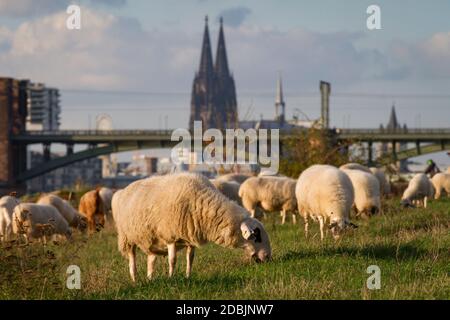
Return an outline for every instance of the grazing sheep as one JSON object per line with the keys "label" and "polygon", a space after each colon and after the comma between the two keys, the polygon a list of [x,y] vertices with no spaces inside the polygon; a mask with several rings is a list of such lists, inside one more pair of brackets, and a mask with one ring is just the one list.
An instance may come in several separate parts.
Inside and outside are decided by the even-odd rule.
{"label": "grazing sheep", "polygon": [[9,241],[13,233],[12,226],[12,217],[14,209],[20,202],[16,197],[12,196],[5,196],[0,199],[0,237],[3,242]]}
{"label": "grazing sheep", "polygon": [[427,203],[429,198],[433,197],[435,192],[434,187],[429,178],[425,174],[421,173],[417,174],[412,178],[402,196],[401,203],[403,206],[407,206],[414,207],[415,204],[423,205],[424,208],[427,208]]}
{"label": "grazing sheep", "polygon": [[157,255],[168,255],[169,265],[169,276],[173,275],[176,262],[176,251],[186,247],[187,268],[185,276],[190,277],[195,248],[209,242],[213,242],[224,247],[235,248],[243,248],[252,257],[258,261],[267,261],[271,256],[271,250],[269,238],[263,226],[258,220],[251,218],[247,211],[234,202],[229,200],[221,193],[203,176],[186,173],[169,175],[154,177],[134,182],[124,189],[114,194],[112,204],[112,210],[118,233],[118,246],[121,253],[129,259],[129,269],[132,280],[135,281],[136,268],[135,257],[135,250],[138,246],[148,257],[147,277],[151,280],[154,270],[154,264]]}
{"label": "grazing sheep", "polygon": [[360,170],[368,173],[372,173],[370,169],[366,166],[356,163],[348,163],[338,168],[342,170],[344,169],[355,170]]}
{"label": "grazing sheep", "polygon": [[251,213],[252,217],[256,217],[256,210],[261,207],[265,212],[281,211],[282,221],[284,225],[287,211],[292,213],[293,224],[296,223],[297,202],[295,194],[296,180],[289,178],[266,176],[262,176],[260,177],[252,177],[246,180],[241,186],[239,190],[239,196],[241,197],[243,206]]}
{"label": "grazing sheep", "polygon": [[358,227],[349,221],[350,211],[354,202],[354,190],[350,178],[342,171],[330,165],[313,165],[304,171],[298,179],[295,191],[298,203],[298,210],[304,219],[305,225],[305,236],[308,237],[309,217],[319,222],[320,226],[321,239],[324,240],[324,226],[329,220],[330,224],[329,227],[334,238],[338,239],[343,231],[349,227]]}
{"label": "grazing sheep", "polygon": [[209,181],[223,194],[229,199],[236,202],[240,205],[242,205],[242,202],[240,197],[239,196],[239,192],[240,184],[234,181],[226,181],[218,179],[214,179]]}
{"label": "grazing sheep", "polygon": [[56,208],[50,205],[46,205],[29,203],[21,203],[15,207],[13,214],[13,232],[16,234],[24,234],[27,242],[31,239],[43,239],[45,245],[46,241],[46,237],[55,234],[64,235],[67,239],[71,239],[72,231],[64,217],[60,214]]}
{"label": "grazing sheep", "polygon": [[216,178],[224,181],[234,181],[240,184],[241,184],[246,180],[251,177],[253,177],[249,175],[239,174],[229,173],[231,174],[227,174],[219,176]]}
{"label": "grazing sheep", "polygon": [[67,201],[53,194],[42,195],[36,204],[50,205],[56,208],[59,212],[66,220],[71,227],[76,228],[82,231],[86,230],[87,224],[87,218],[72,207],[72,205]]}
{"label": "grazing sheep", "polygon": [[442,190],[446,190],[445,191],[449,197],[450,195],[450,174],[448,173],[436,173],[438,174],[434,175],[431,181],[435,189],[435,199],[439,199],[441,196]]}
{"label": "grazing sheep", "polygon": [[381,207],[380,198],[380,187],[378,179],[372,173],[368,173],[364,171],[359,170],[355,170],[343,169],[342,171],[346,173],[349,177],[352,183],[354,191],[354,206],[356,210],[358,215],[370,216],[376,214],[380,211]]}
{"label": "grazing sheep", "polygon": [[378,179],[380,186],[381,195],[387,195],[391,193],[391,186],[389,181],[386,176],[386,175],[382,169],[374,167],[371,167],[370,170],[373,175]]}
{"label": "grazing sheep", "polygon": [[96,190],[92,190],[86,193],[81,197],[79,205],[78,211],[86,216],[88,225],[89,232],[99,231],[103,228],[105,224],[105,220],[106,210],[102,200],[100,196],[100,190],[98,187]]}

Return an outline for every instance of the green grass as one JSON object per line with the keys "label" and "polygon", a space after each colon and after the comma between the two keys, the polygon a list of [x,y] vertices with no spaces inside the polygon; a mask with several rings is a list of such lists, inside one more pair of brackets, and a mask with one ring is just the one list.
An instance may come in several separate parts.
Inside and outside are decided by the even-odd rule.
{"label": "green grass", "polygon": [[[360,226],[357,230],[347,235],[339,242],[335,242],[329,237],[321,244],[318,234],[318,225],[312,224],[311,239],[305,240],[302,222],[295,226],[289,222],[281,227],[277,213],[273,215],[264,223],[270,236],[273,250],[273,261],[265,264],[254,264],[246,258],[240,249],[230,250],[211,244],[197,250],[192,278],[184,278],[184,251],[179,253],[176,275],[170,280],[167,276],[167,260],[161,256],[158,260],[156,277],[152,282],[145,279],[146,268],[145,257],[140,253],[138,257],[138,280],[136,284],[131,283],[128,272],[127,262],[118,252],[114,230],[105,230],[89,238],[77,233],[73,243],[50,244],[46,248],[37,243],[29,246],[0,249],[0,299],[450,299],[450,199],[433,201],[428,209],[401,209],[396,198],[385,205],[385,215],[355,222]],[[69,290],[65,288],[66,270],[71,263],[81,267],[82,290]],[[381,290],[370,290],[366,289],[367,267],[374,264],[381,268]]]}

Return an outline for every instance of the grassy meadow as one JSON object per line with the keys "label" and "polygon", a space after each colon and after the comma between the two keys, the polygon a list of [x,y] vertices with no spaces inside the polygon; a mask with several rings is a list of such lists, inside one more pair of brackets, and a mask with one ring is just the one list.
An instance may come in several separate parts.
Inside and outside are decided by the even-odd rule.
{"label": "grassy meadow", "polygon": [[[317,223],[312,223],[311,238],[305,240],[302,221],[293,226],[288,218],[286,225],[281,226],[279,214],[273,214],[264,223],[271,239],[274,260],[265,264],[255,264],[245,257],[241,249],[230,250],[211,244],[196,250],[193,274],[189,280],[184,277],[184,251],[179,253],[176,275],[170,280],[167,276],[168,267],[165,256],[157,259],[156,277],[152,282],[146,279],[146,258],[142,253],[138,253],[138,281],[134,285],[130,280],[127,261],[118,253],[115,232],[111,227],[90,237],[76,233],[74,242],[52,243],[45,247],[38,243],[27,246],[4,246],[0,250],[0,299],[450,299],[450,199],[431,202],[428,209],[406,209],[400,208],[398,199],[387,200],[383,215],[366,220],[355,220],[360,227],[347,235],[337,243],[329,237],[321,244]],[[69,265],[78,265],[81,269],[81,290],[66,290],[66,270]],[[366,289],[366,281],[369,276],[366,272],[368,265],[378,265],[381,270],[381,290],[370,290]]]}

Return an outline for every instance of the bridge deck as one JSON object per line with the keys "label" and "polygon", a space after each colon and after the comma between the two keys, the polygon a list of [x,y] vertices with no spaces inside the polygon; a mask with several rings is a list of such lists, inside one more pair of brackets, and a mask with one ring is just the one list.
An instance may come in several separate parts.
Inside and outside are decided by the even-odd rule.
{"label": "bridge deck", "polygon": [[[40,143],[87,143],[99,143],[148,141],[149,142],[170,142],[173,130],[113,130],[109,131],[97,130],[62,130],[60,131],[28,131],[19,135],[12,136],[11,140],[21,143],[27,144]],[[376,142],[389,142],[394,140],[400,142],[435,142],[450,141],[450,129],[429,128],[431,129],[413,129],[392,131],[377,129],[339,129],[335,130],[336,135],[339,140],[371,141]],[[286,132],[281,132],[282,135],[290,135]]]}

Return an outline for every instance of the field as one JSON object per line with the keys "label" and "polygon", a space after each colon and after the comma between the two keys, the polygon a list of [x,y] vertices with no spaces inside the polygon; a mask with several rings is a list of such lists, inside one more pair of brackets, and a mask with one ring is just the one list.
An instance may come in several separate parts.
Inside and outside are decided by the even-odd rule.
{"label": "field", "polygon": [[[78,233],[74,242],[56,244],[4,247],[0,251],[0,299],[450,299],[450,199],[431,202],[429,209],[400,209],[398,198],[386,202],[384,215],[367,220],[355,220],[360,227],[336,243],[329,237],[321,244],[317,224],[312,224],[311,239],[305,240],[302,222],[295,226],[289,222],[281,227],[278,214],[274,214],[264,223],[271,238],[274,260],[265,264],[255,264],[244,257],[241,250],[231,250],[212,245],[208,245],[197,250],[192,278],[184,278],[184,251],[179,254],[176,277],[167,278],[167,260],[161,257],[157,262],[156,280],[150,281],[145,279],[146,262],[143,254],[138,255],[138,280],[136,284],[131,283],[128,273],[127,261],[118,253],[114,230],[110,228],[88,238]],[[66,290],[66,270],[69,265],[78,265],[81,269],[81,290]],[[378,265],[381,270],[381,290],[369,290],[366,286],[367,275],[366,270],[369,265]]]}

